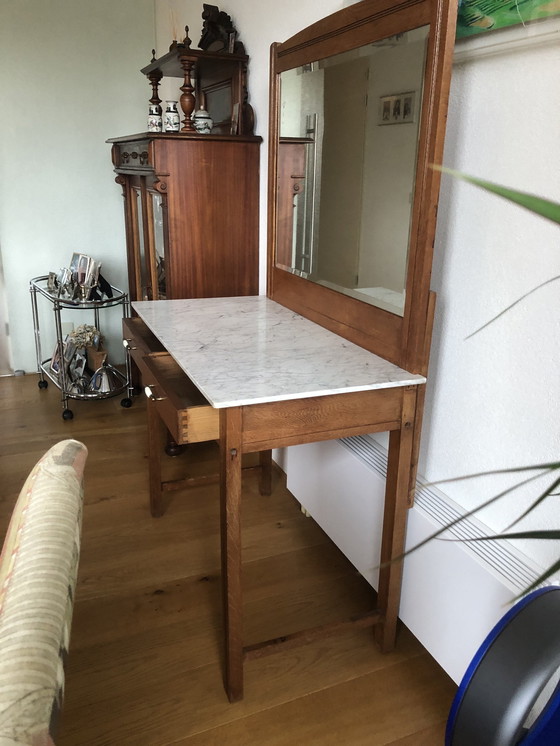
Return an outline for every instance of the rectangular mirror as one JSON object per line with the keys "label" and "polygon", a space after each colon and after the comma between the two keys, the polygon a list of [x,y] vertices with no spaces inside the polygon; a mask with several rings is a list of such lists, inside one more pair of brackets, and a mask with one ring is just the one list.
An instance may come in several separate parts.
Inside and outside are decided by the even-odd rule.
{"label": "rectangular mirror", "polygon": [[407,265],[428,31],[426,26],[282,72],[280,76],[280,113],[278,159],[278,200],[284,212],[278,236],[277,266],[319,284],[401,316],[404,312]]}
{"label": "rectangular mirror", "polygon": [[430,164],[441,163],[457,9],[456,0],[363,0],[319,21],[283,43],[272,45],[269,171],[269,249],[268,294],[273,299],[409,371],[420,372],[426,367],[431,305],[429,288],[440,177]]}

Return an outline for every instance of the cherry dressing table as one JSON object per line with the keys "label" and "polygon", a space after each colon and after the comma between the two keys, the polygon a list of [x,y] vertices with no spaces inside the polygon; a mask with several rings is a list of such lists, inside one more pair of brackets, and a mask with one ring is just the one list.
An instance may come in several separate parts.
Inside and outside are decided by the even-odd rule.
{"label": "cherry dressing table", "polygon": [[[310,26],[284,43],[272,45],[269,170],[269,235],[267,296],[186,299],[132,302],[138,316],[125,324],[126,343],[143,371],[152,419],[158,415],[180,443],[219,439],[223,602],[226,650],[225,685],[230,702],[243,697],[243,661],[344,629],[347,624],[372,626],[382,651],[394,648],[403,563],[393,560],[403,553],[407,511],[413,499],[435,298],[429,287],[440,176],[428,166],[441,162],[457,8],[454,0],[362,0]],[[381,431],[390,432],[378,591],[375,608],[354,619],[247,646],[242,642],[241,521],[242,454],[259,452],[264,464],[272,449]],[[150,449],[150,489],[155,516],[161,490],[158,449],[152,437]],[[261,479],[261,492],[267,492],[266,479]]]}
{"label": "cherry dressing table", "polygon": [[[243,453],[260,452],[279,447],[381,431],[392,432],[384,523],[387,528],[383,553],[389,559],[401,550],[408,502],[408,481],[413,445],[414,424],[418,387],[426,381],[423,376],[411,374],[263,296],[242,297],[133,302],[134,310],[208,402],[219,414],[219,436],[221,448],[222,574],[226,644],[226,690],[232,702],[243,697],[243,659],[263,654],[266,649],[302,642],[302,634],[313,637],[311,630],[246,648],[242,636],[241,539],[241,458]],[[390,650],[394,643],[399,598],[400,566],[395,563],[382,569],[377,609],[355,621],[365,624],[378,624],[382,649]],[[152,397],[164,401],[165,393],[152,383]]]}

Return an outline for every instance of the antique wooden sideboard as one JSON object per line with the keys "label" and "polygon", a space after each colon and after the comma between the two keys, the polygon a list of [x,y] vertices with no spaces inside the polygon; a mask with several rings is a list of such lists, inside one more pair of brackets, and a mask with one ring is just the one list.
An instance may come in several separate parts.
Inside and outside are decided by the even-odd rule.
{"label": "antique wooden sideboard", "polygon": [[[212,6],[205,6],[202,49],[192,49],[187,27],[183,42],[173,41],[168,52],[142,69],[152,90],[151,105],[160,109],[159,86],[163,77],[177,79],[179,101],[184,117],[179,132],[152,131],[110,139],[116,181],[123,189],[130,300],[245,295],[258,293],[258,221],[260,137],[254,135],[252,109],[248,102],[247,75],[248,59],[228,16]],[[214,120],[210,134],[197,133],[191,116],[197,106],[205,105]],[[229,36],[229,48],[222,48]]]}

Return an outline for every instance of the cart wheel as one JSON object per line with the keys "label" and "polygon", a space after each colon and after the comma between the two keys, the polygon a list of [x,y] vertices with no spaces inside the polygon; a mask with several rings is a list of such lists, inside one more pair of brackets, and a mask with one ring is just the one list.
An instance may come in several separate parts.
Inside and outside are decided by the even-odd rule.
{"label": "cart wheel", "polygon": [[125,408],[129,408],[131,407],[133,402],[132,401],[131,399],[127,397],[121,400],[121,406]]}
{"label": "cart wheel", "polygon": [[45,380],[39,380],[38,385],[39,389],[46,389],[48,386],[48,382]]}
{"label": "cart wheel", "polygon": [[73,419],[73,412],[69,409],[64,409],[62,413],[62,418],[65,420],[69,420]]}

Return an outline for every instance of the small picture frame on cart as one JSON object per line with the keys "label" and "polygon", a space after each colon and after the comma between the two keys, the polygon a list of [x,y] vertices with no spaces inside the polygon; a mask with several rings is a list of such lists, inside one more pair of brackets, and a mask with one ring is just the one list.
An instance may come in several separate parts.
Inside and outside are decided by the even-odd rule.
{"label": "small picture frame on cart", "polygon": [[54,294],[57,292],[58,282],[57,274],[54,272],[49,272],[47,279],[47,291],[52,294]]}
{"label": "small picture frame on cart", "polygon": [[64,340],[63,347],[63,355],[65,364],[67,365],[71,362],[75,355],[77,350],[75,342],[67,335]]}
{"label": "small picture frame on cart", "polygon": [[50,364],[50,368],[52,372],[58,376],[60,375],[61,357],[60,344],[57,342],[53,351]]}
{"label": "small picture frame on cart", "polygon": [[78,267],[83,256],[84,257],[89,260],[89,257],[79,252],[73,252],[69,268],[74,278],[77,278]]}
{"label": "small picture frame on cart", "polygon": [[71,380],[76,381],[84,376],[87,360],[86,355],[81,352],[80,350],[76,350],[74,355],[69,365],[69,375]]}

